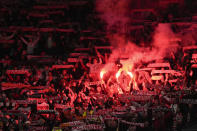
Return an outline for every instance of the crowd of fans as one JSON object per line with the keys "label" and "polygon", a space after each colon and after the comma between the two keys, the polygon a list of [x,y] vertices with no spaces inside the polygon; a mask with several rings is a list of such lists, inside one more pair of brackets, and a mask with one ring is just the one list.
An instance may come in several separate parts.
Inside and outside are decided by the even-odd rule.
{"label": "crowd of fans", "polygon": [[[136,78],[138,74],[133,72],[134,78],[129,82],[130,89],[126,91],[120,89],[115,74],[121,66],[120,61],[115,62],[114,68],[114,72],[110,72],[103,77],[100,76],[100,67],[108,62],[111,50],[107,49],[100,52],[97,46],[106,45],[107,41],[103,32],[101,24],[97,24],[97,19],[91,9],[91,4],[86,6],[79,2],[78,5],[82,5],[84,13],[81,13],[79,8],[70,8],[77,4],[69,3],[69,8],[65,5],[56,5],[50,6],[50,1],[47,6],[46,3],[42,5],[31,4],[28,10],[22,6],[16,7],[20,17],[15,18],[16,14],[12,10],[2,7],[1,10],[5,16],[0,22],[2,27],[8,27],[0,29],[1,56],[0,67],[0,80],[1,84],[0,95],[0,128],[4,130],[96,130],[101,130],[140,131],[151,130],[156,131],[161,130],[165,131],[180,130],[197,120],[196,115],[196,86],[195,70],[193,70],[193,75],[190,75],[191,65],[191,54],[187,54],[183,52],[175,55],[173,59],[168,59],[173,69],[180,70],[186,73],[174,84],[165,81],[149,83],[146,79],[141,84]],[[154,31],[155,25],[145,25],[138,30],[138,28],[128,35],[133,35],[130,39],[136,43],[149,43],[152,39],[151,35]],[[76,62],[70,62],[67,58],[71,57],[71,53],[79,54]],[[46,5],[50,10],[43,13],[39,10],[44,10]],[[83,51],[77,52],[80,47]],[[87,51],[85,56],[83,50]],[[79,12],[73,11],[78,9]],[[87,18],[85,14],[89,14]],[[74,24],[77,20],[78,24]],[[35,14],[34,10],[38,11]],[[70,13],[75,12],[75,14]]]}
{"label": "crowd of fans", "polygon": [[[94,47],[93,49],[95,56],[88,56],[87,60],[81,59],[72,66],[67,60],[54,60],[57,62],[51,64],[25,63],[26,58],[22,60],[24,64],[16,64],[14,59],[10,59],[8,55],[3,58],[1,62],[1,127],[5,130],[53,130],[57,129],[68,130],[102,130],[100,129],[107,130],[142,130],[180,130],[189,123],[196,121],[196,103],[195,99],[196,95],[195,86],[195,80],[193,85],[180,83],[172,84],[165,82],[157,84],[152,84],[146,85],[148,81],[144,81],[141,88],[136,81],[137,89],[134,83],[130,85],[131,89],[122,93],[115,91],[111,94],[111,89],[118,88],[116,80],[114,80],[115,74],[111,72],[112,80],[105,80],[100,78],[99,73],[92,73],[92,65],[101,64],[105,64],[107,61],[107,57],[102,56]],[[115,68],[120,68],[118,61]],[[189,85],[190,87],[185,87]]]}

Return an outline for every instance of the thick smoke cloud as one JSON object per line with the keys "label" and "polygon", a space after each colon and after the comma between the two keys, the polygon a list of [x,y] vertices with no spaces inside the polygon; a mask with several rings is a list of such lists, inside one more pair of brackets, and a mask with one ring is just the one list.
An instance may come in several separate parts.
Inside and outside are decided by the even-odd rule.
{"label": "thick smoke cloud", "polygon": [[[110,57],[109,62],[111,62],[118,58],[130,58],[122,62],[124,68],[129,68],[128,65],[132,65],[131,66],[135,63],[141,62],[145,62],[162,59],[165,57],[170,57],[171,52],[176,52],[177,47],[178,49],[178,45],[175,40],[178,38],[176,34],[175,35],[171,29],[171,25],[169,24],[158,24],[158,25],[155,30],[153,38],[153,42],[149,44],[148,48],[141,47],[130,41],[128,41],[126,29],[127,25],[131,22],[129,16],[130,8],[129,6],[131,2],[131,0],[97,0],[96,5],[96,10],[100,13],[99,17],[103,20],[105,21],[106,25],[107,37],[109,38],[110,42],[110,43],[114,48]],[[111,67],[106,65],[106,67],[104,68]]]}

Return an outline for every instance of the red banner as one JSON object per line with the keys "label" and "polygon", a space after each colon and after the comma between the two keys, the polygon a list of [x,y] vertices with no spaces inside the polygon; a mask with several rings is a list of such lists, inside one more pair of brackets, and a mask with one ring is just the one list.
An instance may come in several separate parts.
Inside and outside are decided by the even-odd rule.
{"label": "red banner", "polygon": [[54,108],[57,109],[57,108],[62,109],[67,109],[71,107],[61,104],[55,104]]}
{"label": "red banner", "polygon": [[2,83],[1,86],[2,86],[2,90],[5,90],[19,88],[26,88],[31,87],[31,85],[27,85],[22,83]]}
{"label": "red banner", "polygon": [[54,65],[53,64],[52,69],[59,69],[63,68],[67,69],[72,68],[75,66],[73,65]]}
{"label": "red banner", "polygon": [[7,70],[6,73],[9,74],[29,74],[29,71],[27,70]]}

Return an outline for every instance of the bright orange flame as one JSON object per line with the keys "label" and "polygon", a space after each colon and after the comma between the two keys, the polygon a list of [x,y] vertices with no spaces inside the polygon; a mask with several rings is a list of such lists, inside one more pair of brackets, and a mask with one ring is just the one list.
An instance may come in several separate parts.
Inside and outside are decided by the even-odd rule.
{"label": "bright orange flame", "polygon": [[101,71],[100,73],[100,77],[102,80],[105,73],[105,71]]}
{"label": "bright orange flame", "polygon": [[117,89],[119,94],[123,94],[123,92],[121,88],[119,86]]}
{"label": "bright orange flame", "polygon": [[129,72],[128,70],[127,74],[132,78],[133,78],[133,76],[132,72]]}

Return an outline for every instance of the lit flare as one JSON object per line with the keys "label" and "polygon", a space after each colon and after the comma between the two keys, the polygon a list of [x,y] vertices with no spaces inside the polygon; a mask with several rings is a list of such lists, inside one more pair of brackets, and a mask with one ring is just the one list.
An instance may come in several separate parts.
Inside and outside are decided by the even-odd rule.
{"label": "lit flare", "polygon": [[100,73],[100,77],[102,80],[105,73],[105,71],[101,71]]}
{"label": "lit flare", "polygon": [[133,78],[133,76],[132,72],[129,72],[128,70],[127,74],[132,78]]}
{"label": "lit flare", "polygon": [[116,74],[116,79],[118,79],[121,73],[121,70],[119,70]]}

